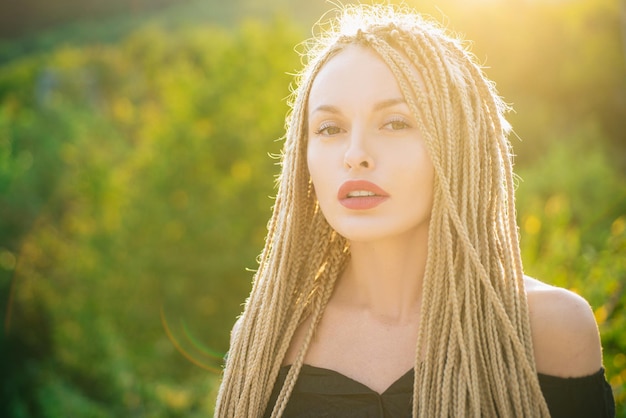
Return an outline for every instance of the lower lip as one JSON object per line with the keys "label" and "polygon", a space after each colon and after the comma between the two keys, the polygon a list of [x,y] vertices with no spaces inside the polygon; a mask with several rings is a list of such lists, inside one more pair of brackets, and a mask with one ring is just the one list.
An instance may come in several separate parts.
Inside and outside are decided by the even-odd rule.
{"label": "lower lip", "polygon": [[372,209],[376,207],[388,199],[388,196],[368,196],[366,197],[356,197],[340,199],[340,203],[345,207],[352,210],[365,210]]}

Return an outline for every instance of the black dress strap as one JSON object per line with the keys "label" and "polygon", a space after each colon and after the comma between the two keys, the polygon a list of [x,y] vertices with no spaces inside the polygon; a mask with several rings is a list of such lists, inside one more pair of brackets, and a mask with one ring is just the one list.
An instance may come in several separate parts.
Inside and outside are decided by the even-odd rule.
{"label": "black dress strap", "polygon": [[605,418],[613,418],[615,414],[615,405],[611,387],[606,380],[604,374],[604,368],[589,376],[571,378],[563,378],[542,374],[538,374],[540,385],[550,411],[552,418],[586,418],[590,417]]}
{"label": "black dress strap", "polygon": [[[304,364],[302,368],[295,386],[287,405],[283,418],[329,417],[354,418],[368,417],[391,418],[410,418],[413,389],[413,369],[401,377],[382,394],[378,394],[364,385],[345,376],[338,372]],[[591,375],[574,378],[564,378],[542,374],[538,374],[541,389],[551,414],[552,418],[615,418],[615,404],[611,388],[604,376],[604,368]],[[280,371],[264,416],[269,418],[290,367],[285,365]]]}

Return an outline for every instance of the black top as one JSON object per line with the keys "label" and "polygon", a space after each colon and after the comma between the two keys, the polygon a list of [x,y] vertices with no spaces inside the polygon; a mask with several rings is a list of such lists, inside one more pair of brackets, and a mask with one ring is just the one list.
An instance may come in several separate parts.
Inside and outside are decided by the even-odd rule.
{"label": "black top", "polygon": [[[303,365],[296,384],[286,407],[283,417],[288,418],[322,417],[363,418],[384,418],[411,417],[411,403],[413,392],[414,370],[410,370],[396,381],[381,394],[358,382],[336,371],[307,365]],[[612,391],[604,376],[604,370],[600,369],[596,374],[578,378],[563,378],[539,374],[539,382],[551,414],[552,418],[612,418],[616,415]],[[264,416],[269,418],[290,366],[286,366],[281,369],[270,398],[269,405]]]}

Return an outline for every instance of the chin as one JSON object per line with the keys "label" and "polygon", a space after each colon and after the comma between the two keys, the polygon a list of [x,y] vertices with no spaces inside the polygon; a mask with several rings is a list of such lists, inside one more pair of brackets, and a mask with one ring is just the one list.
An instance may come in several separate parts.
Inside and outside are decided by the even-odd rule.
{"label": "chin", "polygon": [[359,243],[371,243],[378,242],[402,236],[412,231],[401,228],[393,228],[376,225],[377,226],[371,225],[369,226],[365,225],[357,227],[352,226],[348,227],[343,226],[333,227],[336,232],[350,242]]}

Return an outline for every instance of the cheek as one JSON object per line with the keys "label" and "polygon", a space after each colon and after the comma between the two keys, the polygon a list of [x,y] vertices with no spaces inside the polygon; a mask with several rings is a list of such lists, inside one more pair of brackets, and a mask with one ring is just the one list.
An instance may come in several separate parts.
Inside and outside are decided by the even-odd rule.
{"label": "cheek", "polygon": [[413,199],[417,198],[422,202],[426,204],[432,203],[432,196],[434,192],[434,168],[429,158],[422,157],[417,160],[413,160],[407,163],[404,169],[398,168],[398,177],[401,184],[404,184],[404,195],[409,199]]}
{"label": "cheek", "polygon": [[324,194],[324,186],[327,182],[323,175],[329,171],[324,168],[324,161],[314,147],[309,146],[307,150],[307,164],[309,175],[315,191],[316,195],[319,200],[319,196]]}
{"label": "cheek", "polygon": [[322,177],[328,173],[331,169],[331,161],[332,159],[328,152],[324,150],[319,146],[314,144],[308,146],[307,151],[307,164],[309,173],[312,178]]}
{"label": "cheek", "polygon": [[316,197],[324,214],[327,216],[332,209],[336,196],[340,181],[338,174],[338,170],[331,155],[327,152],[320,152],[321,150],[315,147],[310,147],[307,156],[307,162],[309,175],[311,180]]}

